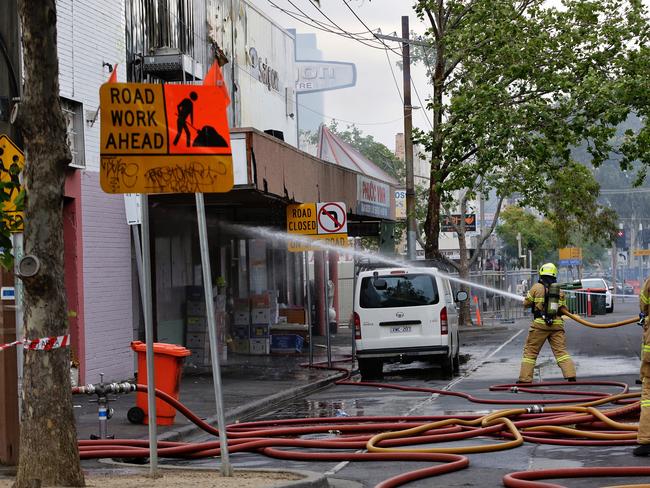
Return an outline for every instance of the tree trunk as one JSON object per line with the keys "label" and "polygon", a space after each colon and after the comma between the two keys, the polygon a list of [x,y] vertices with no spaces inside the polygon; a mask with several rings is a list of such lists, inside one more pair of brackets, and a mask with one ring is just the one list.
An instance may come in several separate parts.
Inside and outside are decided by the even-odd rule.
{"label": "tree trunk", "polygon": [[[38,260],[40,266],[34,276],[24,279],[24,330],[26,338],[33,339],[68,334],[64,281],[63,236],[62,216],[65,173],[71,157],[66,138],[66,128],[59,98],[58,68],[55,0],[19,0],[19,11],[22,24],[25,84],[24,95],[19,107],[18,122],[23,134],[26,156],[24,183],[26,190],[24,251]],[[69,486],[85,486],[80,464],[72,405],[70,375],[70,352],[68,348],[25,351],[19,467],[14,487],[19,488],[44,485]]]}

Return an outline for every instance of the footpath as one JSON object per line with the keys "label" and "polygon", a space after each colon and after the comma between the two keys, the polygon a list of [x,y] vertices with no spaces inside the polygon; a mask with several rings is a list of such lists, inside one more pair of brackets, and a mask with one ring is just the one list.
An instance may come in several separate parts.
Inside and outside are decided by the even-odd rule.
{"label": "footpath", "polygon": [[[229,354],[227,363],[221,367],[222,387],[226,423],[254,420],[300,398],[327,387],[342,376],[341,372],[331,370],[303,367],[308,361],[308,355],[305,349],[302,354],[270,355],[245,355]],[[479,326],[464,327],[460,329],[461,343],[461,361],[468,369],[488,351],[495,348],[513,334],[513,330],[527,326],[527,322],[505,323],[495,320]],[[216,409],[211,369],[195,370],[184,368],[178,399],[201,418],[216,426]],[[113,417],[108,422],[108,432],[118,438],[148,438],[148,429],[147,425],[131,424],[127,418],[127,412],[136,403],[136,394],[115,395],[109,405],[114,411]],[[79,439],[89,439],[92,434],[99,434],[96,396],[74,395],[73,402]],[[158,433],[161,440],[187,440],[203,433],[181,414],[177,414],[173,426],[158,426]],[[341,326],[331,338],[333,360],[349,358],[351,353],[351,329]],[[327,358],[324,337],[316,337],[314,343],[314,363],[325,362]],[[348,369],[354,365],[348,360],[334,365]]]}
{"label": "footpath", "polygon": [[[340,371],[303,367],[309,360],[307,347],[303,347],[303,353],[295,354],[248,355],[228,353],[228,360],[221,368],[222,390],[226,423],[256,419],[260,415],[270,412],[289,402],[326,387],[343,375]],[[186,367],[183,371],[180,387],[179,400],[201,418],[216,426],[216,408],[211,368],[191,369]],[[148,438],[148,426],[130,423],[127,417],[128,410],[136,404],[136,393],[112,396],[109,406],[115,411],[108,423],[108,433],[118,438]],[[91,435],[99,433],[97,404],[95,395],[75,395],[73,399],[78,439],[89,439]],[[181,414],[176,414],[174,425],[157,427],[160,440],[176,440],[187,439],[199,433],[198,429]],[[332,360],[349,359],[351,350],[351,334],[349,328],[339,328],[337,333],[331,336]],[[314,363],[327,361],[325,338],[317,336],[314,341]],[[334,364],[349,370],[352,366],[351,360]]]}

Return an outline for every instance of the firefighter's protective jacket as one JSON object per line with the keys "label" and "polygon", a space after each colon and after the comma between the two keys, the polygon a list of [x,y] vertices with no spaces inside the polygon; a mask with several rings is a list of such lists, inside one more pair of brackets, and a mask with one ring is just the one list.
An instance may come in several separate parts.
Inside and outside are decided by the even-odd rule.
{"label": "firefighter's protective jacket", "polygon": [[[532,308],[534,317],[533,323],[542,325],[546,325],[545,316],[545,306],[546,290],[543,284],[538,282],[539,283],[534,284],[528,292],[524,300],[524,308]],[[564,322],[561,317],[555,317],[551,323],[555,326],[563,326]],[[565,306],[566,304],[565,296],[563,291],[560,292],[559,306]]]}

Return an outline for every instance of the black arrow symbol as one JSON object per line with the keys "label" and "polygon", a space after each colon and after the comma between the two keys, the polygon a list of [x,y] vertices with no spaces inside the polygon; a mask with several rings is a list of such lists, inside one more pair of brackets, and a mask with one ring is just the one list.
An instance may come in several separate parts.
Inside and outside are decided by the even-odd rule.
{"label": "black arrow symbol", "polygon": [[340,224],[338,219],[338,215],[336,211],[328,211],[327,209],[323,208],[321,210],[321,214],[328,216],[334,223],[336,228],[340,227]]}

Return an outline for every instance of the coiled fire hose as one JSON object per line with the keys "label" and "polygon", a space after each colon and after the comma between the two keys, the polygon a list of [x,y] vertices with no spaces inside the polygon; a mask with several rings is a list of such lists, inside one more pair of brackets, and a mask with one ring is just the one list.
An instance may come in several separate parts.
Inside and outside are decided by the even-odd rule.
{"label": "coiled fire hose", "polygon": [[634,317],[620,321],[614,322],[612,323],[598,324],[590,322],[568,311],[568,310],[565,306],[561,306],[558,311],[558,315],[564,315],[579,323],[588,327],[595,328],[613,328],[622,326],[638,322],[638,317]]}
{"label": "coiled fire hose", "polygon": [[[400,474],[378,484],[375,488],[392,488],[413,481],[456,471],[469,466],[469,460],[464,454],[487,452],[515,448],[525,443],[580,446],[631,445],[635,443],[637,425],[623,422],[631,416],[637,417],[639,410],[638,393],[629,393],[625,382],[574,382],[570,386],[605,386],[621,388],[621,393],[611,394],[602,392],[562,390],[559,386],[568,384],[561,382],[540,383],[523,387],[508,384],[492,386],[490,390],[517,393],[567,395],[565,399],[537,399],[536,404],[525,408],[509,408],[485,415],[433,416],[336,417],[274,420],[233,424],[227,427],[228,443],[231,453],[252,452],[280,459],[308,461],[418,461],[435,465]],[[113,457],[122,458],[145,458],[149,456],[148,440],[117,439],[79,440],[80,457],[84,459]],[[159,457],[192,459],[219,456],[219,440],[195,443],[161,441],[158,445]],[[498,400],[477,398],[461,392],[376,383],[353,382],[345,378],[337,383],[459,396],[472,402],[494,404]],[[557,487],[561,485],[542,483],[534,480],[554,477],[554,473],[536,472],[510,473],[503,479],[504,487]],[[210,434],[219,436],[218,430],[198,417],[180,402],[160,390],[156,390],[156,396],[174,407],[192,422]],[[486,436],[500,438],[502,442],[461,447],[418,448],[420,444],[441,443]],[[584,470],[585,476],[650,476],[650,467],[612,468],[599,468],[598,475]],[[119,384],[121,391],[147,392],[146,385],[133,385],[129,388]],[[316,434],[331,434],[331,438],[314,440],[301,437]],[[92,387],[73,388],[73,393],[92,393]],[[498,399],[501,404],[525,403],[521,400]],[[619,405],[607,410],[600,410],[594,407],[609,404]],[[583,402],[575,405],[560,405],[577,399]],[[573,477],[584,476],[577,471],[569,470]],[[352,452],[365,449],[369,452]]]}

